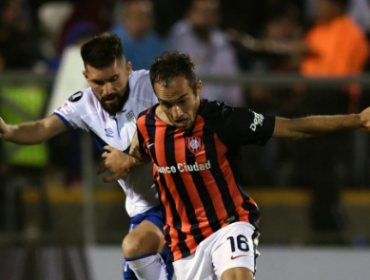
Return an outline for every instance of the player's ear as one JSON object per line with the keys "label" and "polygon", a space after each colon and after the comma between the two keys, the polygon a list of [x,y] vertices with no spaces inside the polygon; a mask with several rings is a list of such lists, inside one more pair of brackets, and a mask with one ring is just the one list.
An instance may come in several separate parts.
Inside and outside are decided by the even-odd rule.
{"label": "player's ear", "polygon": [[200,79],[196,84],[196,94],[198,97],[201,93],[202,89],[202,83]]}
{"label": "player's ear", "polygon": [[82,73],[86,80],[88,80],[88,75],[86,70],[83,70]]}
{"label": "player's ear", "polygon": [[132,63],[131,62],[127,62],[126,65],[126,71],[128,75],[131,74],[132,68]]}

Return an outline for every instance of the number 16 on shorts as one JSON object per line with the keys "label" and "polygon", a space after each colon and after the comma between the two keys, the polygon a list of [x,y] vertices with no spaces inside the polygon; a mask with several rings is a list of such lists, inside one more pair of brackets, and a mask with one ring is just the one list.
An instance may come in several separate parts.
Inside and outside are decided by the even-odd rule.
{"label": "number 16 on shorts", "polygon": [[235,238],[234,236],[230,236],[226,239],[230,241],[231,252],[232,252],[231,258],[232,260],[246,255],[241,254],[241,255],[236,254],[235,256],[234,253],[236,252],[236,248],[240,251],[245,253],[250,251],[249,250],[248,240],[246,236],[240,234]]}
{"label": "number 16 on shorts", "polygon": [[215,247],[218,248],[213,252],[212,259],[216,275],[220,277],[225,270],[237,267],[244,267],[255,273],[256,263],[256,249],[253,242],[254,228],[249,224],[245,222],[236,222],[231,224],[220,230],[221,232],[218,243]]}

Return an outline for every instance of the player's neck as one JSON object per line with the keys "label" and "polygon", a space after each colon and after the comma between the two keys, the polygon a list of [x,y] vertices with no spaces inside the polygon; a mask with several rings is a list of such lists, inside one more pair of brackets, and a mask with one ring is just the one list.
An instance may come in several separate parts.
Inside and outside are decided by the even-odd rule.
{"label": "player's neck", "polygon": [[172,124],[165,113],[163,111],[161,107],[161,106],[157,105],[155,109],[155,113],[156,117],[157,117],[163,122],[169,125],[173,125]]}

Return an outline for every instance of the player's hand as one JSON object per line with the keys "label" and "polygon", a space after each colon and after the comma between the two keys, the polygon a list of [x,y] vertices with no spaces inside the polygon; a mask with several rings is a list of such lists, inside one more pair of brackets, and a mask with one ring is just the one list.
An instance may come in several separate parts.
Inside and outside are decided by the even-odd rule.
{"label": "player's hand", "polygon": [[370,107],[369,107],[365,109],[359,114],[361,122],[361,129],[366,131],[370,132]]}
{"label": "player's hand", "polygon": [[7,140],[7,137],[8,139],[11,133],[11,130],[7,124],[6,126],[6,124],[0,116],[0,139]]}
{"label": "player's hand", "polygon": [[98,173],[99,174],[109,169],[112,173],[112,175],[104,177],[103,181],[108,183],[116,181],[127,176],[129,172],[131,167],[133,167],[135,163],[135,159],[121,151],[110,146],[106,146],[102,149],[106,152],[102,154],[102,161]]}

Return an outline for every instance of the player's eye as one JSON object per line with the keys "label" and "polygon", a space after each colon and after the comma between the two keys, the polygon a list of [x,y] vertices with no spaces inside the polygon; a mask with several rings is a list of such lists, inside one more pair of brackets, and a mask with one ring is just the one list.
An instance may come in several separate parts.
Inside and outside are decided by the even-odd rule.
{"label": "player's eye", "polygon": [[161,105],[168,109],[172,107],[173,106],[169,103],[162,102]]}
{"label": "player's eye", "polygon": [[117,81],[118,79],[118,75],[114,76],[111,80],[111,82]]}
{"label": "player's eye", "polygon": [[94,81],[94,84],[99,85],[97,86],[101,86],[105,84],[104,83],[100,81]]}

